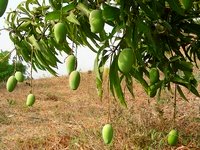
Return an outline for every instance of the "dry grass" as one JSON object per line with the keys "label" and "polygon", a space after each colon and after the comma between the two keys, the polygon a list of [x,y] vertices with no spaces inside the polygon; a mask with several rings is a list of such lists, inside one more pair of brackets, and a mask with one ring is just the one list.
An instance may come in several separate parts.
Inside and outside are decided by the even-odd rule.
{"label": "dry grass", "polygon": [[128,93],[126,96],[128,105],[127,109],[121,108],[115,100],[111,97],[112,104],[110,105],[111,111],[111,120],[115,131],[114,140],[110,146],[104,146],[101,136],[101,130],[103,125],[107,123],[108,113],[108,93],[104,94],[102,103],[97,96],[95,84],[94,75],[91,73],[81,73],[81,83],[79,88],[75,92],[69,89],[67,77],[59,77],[34,80],[34,93],[36,96],[36,102],[32,108],[25,107],[25,101],[30,89],[29,85],[25,82],[18,85],[14,92],[8,93],[5,89],[5,85],[1,85],[0,90],[0,149],[7,150],[25,150],[29,149],[42,150],[91,150],[166,150],[170,149],[195,150],[200,149],[200,100],[189,93],[187,95],[189,102],[184,101],[178,97],[178,112],[176,120],[176,126],[179,131],[180,135],[178,146],[172,148],[167,145],[166,138],[167,133],[171,130],[172,126],[173,107],[172,94],[164,92],[160,102],[158,103],[153,99],[149,99],[136,81],[134,82],[135,96],[134,100]]}

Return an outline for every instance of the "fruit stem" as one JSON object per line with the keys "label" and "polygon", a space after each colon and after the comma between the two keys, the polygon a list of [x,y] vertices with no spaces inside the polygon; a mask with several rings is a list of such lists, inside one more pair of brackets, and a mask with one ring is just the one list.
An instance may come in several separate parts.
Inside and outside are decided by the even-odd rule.
{"label": "fruit stem", "polygon": [[61,11],[60,16],[60,20],[62,20],[63,10],[63,0],[61,0]]}
{"label": "fruit stem", "polygon": [[175,123],[176,115],[177,111],[176,113],[177,103],[176,105],[177,97],[177,84],[175,84],[174,95],[174,105],[173,118],[173,129],[175,127]]}
{"label": "fruit stem", "polygon": [[14,64],[14,70],[13,75],[16,71],[17,67],[17,49],[16,51]]}
{"label": "fruit stem", "polygon": [[109,80],[107,78],[107,84],[108,98],[108,121],[110,124],[111,120],[111,102],[110,95],[109,84]]}
{"label": "fruit stem", "polygon": [[33,93],[33,83],[32,79],[33,79],[32,75],[33,69],[32,65],[33,63],[33,54],[34,48],[32,46],[31,51],[31,82],[30,87],[31,85],[31,89],[30,93]]}

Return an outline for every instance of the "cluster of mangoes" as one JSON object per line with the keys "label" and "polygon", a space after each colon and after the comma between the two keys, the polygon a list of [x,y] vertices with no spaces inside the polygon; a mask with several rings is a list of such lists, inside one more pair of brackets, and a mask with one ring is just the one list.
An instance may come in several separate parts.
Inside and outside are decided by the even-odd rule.
{"label": "cluster of mangoes", "polygon": [[89,20],[91,32],[96,33],[100,33],[104,28],[104,26],[105,22],[109,21],[113,22],[113,21],[117,20],[118,16],[119,18],[120,10],[116,7],[115,7],[108,5],[104,3],[103,5],[102,3],[102,9],[96,9],[91,11],[89,16]]}
{"label": "cluster of mangoes", "polygon": [[24,77],[22,73],[19,71],[15,72],[15,75],[10,76],[7,81],[6,86],[7,91],[10,92],[14,91],[15,88],[18,82],[23,82],[24,81]]}
{"label": "cluster of mangoes", "polygon": [[80,81],[80,72],[76,70],[77,64],[77,58],[72,54],[68,56],[66,60],[66,66],[67,72],[69,76],[69,85],[70,89],[75,90],[79,87]]}
{"label": "cluster of mangoes", "polygon": [[[76,70],[77,64],[77,58],[72,54],[68,56],[66,60],[66,66],[67,72],[69,76],[69,83],[70,89],[75,90],[77,89],[80,83],[80,72]],[[67,32],[66,31],[66,26],[64,22],[59,22],[54,25],[54,35],[56,42],[60,44],[62,43],[66,40],[66,36]]]}
{"label": "cluster of mangoes", "polygon": [[[118,60],[118,67],[120,71],[124,74],[128,74],[131,70],[131,68],[132,68],[135,63],[136,65],[136,59],[132,49],[130,48],[125,48],[119,53]],[[158,85],[160,80],[159,81],[160,76],[159,71],[156,67],[152,67],[149,71],[149,75],[150,83],[148,90],[148,94],[150,97],[154,97],[156,95],[158,87],[160,86]]]}
{"label": "cluster of mangoes", "polygon": [[[13,92],[18,82],[23,82],[24,80],[24,75],[21,73],[23,72],[17,71],[16,70],[15,74],[9,77],[6,84],[6,88],[8,92]],[[28,106],[32,106],[34,104],[35,100],[35,97],[32,93],[27,96],[26,105]]]}

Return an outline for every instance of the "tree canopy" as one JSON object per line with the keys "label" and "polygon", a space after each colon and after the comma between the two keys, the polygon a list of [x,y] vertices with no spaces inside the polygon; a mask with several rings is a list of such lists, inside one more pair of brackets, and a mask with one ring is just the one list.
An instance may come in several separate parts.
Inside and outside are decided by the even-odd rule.
{"label": "tree canopy", "polygon": [[[46,70],[54,75],[58,74],[54,71],[57,67],[57,63],[61,63],[57,56],[62,52],[76,56],[77,46],[85,46],[96,53],[96,59],[94,63],[94,70],[96,74],[96,80],[99,97],[101,97],[103,92],[102,83],[105,64],[109,65],[109,84],[110,90],[123,106],[126,106],[126,101],[124,97],[124,92],[122,88],[122,81],[125,81],[127,88],[133,96],[134,94],[132,83],[134,78],[143,86],[144,90],[150,97],[154,97],[157,93],[159,95],[162,89],[166,88],[170,89],[171,84],[177,84],[178,91],[183,98],[186,99],[182,90],[183,86],[197,96],[200,96],[197,90],[197,81],[194,76],[193,72],[193,68],[198,66],[198,60],[200,57],[200,42],[199,38],[200,32],[199,18],[200,10],[198,1],[186,0],[116,0],[114,1],[94,0],[26,0],[18,5],[16,9],[8,13],[6,20],[10,37],[15,46],[16,51],[18,56],[28,63],[30,63],[35,70],[39,69]],[[59,24],[59,28],[55,26]]]}

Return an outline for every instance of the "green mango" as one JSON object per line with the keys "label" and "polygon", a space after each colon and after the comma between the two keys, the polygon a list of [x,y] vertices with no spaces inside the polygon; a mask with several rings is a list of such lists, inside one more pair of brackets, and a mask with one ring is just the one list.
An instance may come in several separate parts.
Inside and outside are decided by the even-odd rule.
{"label": "green mango", "polygon": [[7,81],[6,87],[8,92],[12,92],[15,88],[17,84],[17,80],[16,80],[15,76],[10,76]]}
{"label": "green mango", "polygon": [[102,15],[102,11],[100,10],[92,10],[90,13],[89,17],[89,21],[91,32],[96,33],[100,33],[104,28],[104,21]]}
{"label": "green mango", "polygon": [[127,73],[131,70],[132,66],[133,65],[135,61],[134,59],[135,59],[134,57],[133,50],[129,48],[126,48],[122,50],[119,55],[118,60],[118,66],[121,71],[126,74]]}
{"label": "green mango", "polygon": [[149,72],[150,85],[151,85],[159,81],[159,72],[157,68],[151,68]]}
{"label": "green mango", "polygon": [[102,137],[105,144],[110,144],[113,138],[113,128],[111,124],[108,124],[104,125],[104,126],[102,130]]}
{"label": "green mango", "polygon": [[168,139],[167,140],[169,145],[174,146],[178,143],[178,131],[174,129],[170,131],[168,135]]}
{"label": "green mango", "polygon": [[66,27],[65,23],[60,22],[54,25],[54,35],[55,39],[57,42],[58,43],[63,43],[66,39],[67,30]]}
{"label": "green mango", "polygon": [[35,96],[33,94],[29,94],[27,97],[26,105],[28,106],[32,106],[35,102]]}
{"label": "green mango", "polygon": [[76,69],[76,65],[77,61],[76,57],[73,55],[69,55],[66,60],[66,68],[68,75],[73,71]]}
{"label": "green mango", "polygon": [[106,4],[103,4],[103,8],[102,12],[103,18],[105,21],[113,21],[117,19],[119,17],[120,13],[120,9],[117,8]]}
{"label": "green mango", "polygon": [[0,0],[0,17],[3,16],[4,13],[6,9],[8,4],[8,0]]}
{"label": "green mango", "polygon": [[75,70],[71,72],[69,78],[69,85],[71,90],[76,90],[78,87],[80,83],[80,73],[77,71]]}
{"label": "green mango", "polygon": [[24,75],[19,71],[18,70],[15,74],[15,77],[18,82],[23,82],[24,80]]}

